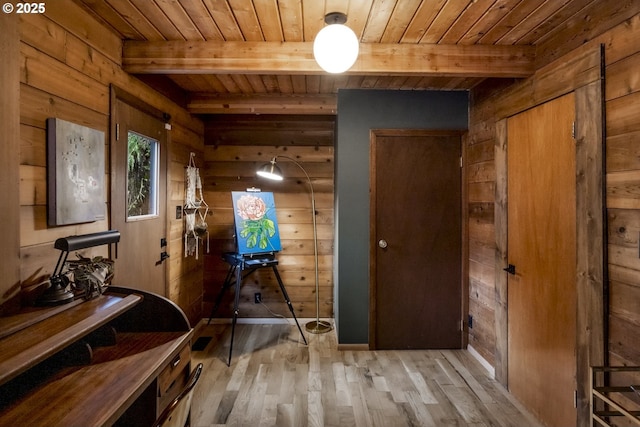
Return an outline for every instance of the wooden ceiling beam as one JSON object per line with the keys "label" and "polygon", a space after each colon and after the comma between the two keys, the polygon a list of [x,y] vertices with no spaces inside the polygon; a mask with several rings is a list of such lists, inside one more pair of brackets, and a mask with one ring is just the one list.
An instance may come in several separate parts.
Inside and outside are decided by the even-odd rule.
{"label": "wooden ceiling beam", "polygon": [[228,94],[197,93],[192,95],[187,105],[187,110],[193,114],[269,114],[314,115],[335,115],[337,110],[337,96],[333,94],[306,94],[302,95],[288,94],[252,94],[248,95]]}
{"label": "wooden ceiling beam", "polygon": [[[314,60],[312,42],[273,42],[167,41],[157,42],[125,41],[123,51],[123,69],[132,74],[230,74],[236,73],[249,74],[324,74]],[[535,48],[531,46],[498,45],[395,44],[361,43],[358,60],[346,75],[407,75],[473,77],[528,77],[534,73]]]}

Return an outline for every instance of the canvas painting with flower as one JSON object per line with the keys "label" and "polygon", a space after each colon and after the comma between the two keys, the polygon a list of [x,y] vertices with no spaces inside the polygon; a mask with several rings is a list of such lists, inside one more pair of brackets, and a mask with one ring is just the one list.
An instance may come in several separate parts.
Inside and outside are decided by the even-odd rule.
{"label": "canvas painting with flower", "polygon": [[276,252],[281,250],[281,243],[280,239],[273,193],[269,192],[232,192],[236,237],[239,254],[252,254]]}

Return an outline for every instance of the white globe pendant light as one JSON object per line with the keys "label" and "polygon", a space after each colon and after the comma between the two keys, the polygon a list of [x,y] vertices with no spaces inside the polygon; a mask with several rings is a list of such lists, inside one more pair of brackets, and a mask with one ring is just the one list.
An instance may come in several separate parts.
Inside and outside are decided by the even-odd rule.
{"label": "white globe pendant light", "polygon": [[359,40],[353,31],[344,24],[347,19],[345,14],[338,12],[333,12],[325,15],[325,21],[328,25],[318,32],[314,41],[313,49],[315,60],[322,69],[330,73],[341,73],[347,71],[355,62],[357,58],[359,50]]}

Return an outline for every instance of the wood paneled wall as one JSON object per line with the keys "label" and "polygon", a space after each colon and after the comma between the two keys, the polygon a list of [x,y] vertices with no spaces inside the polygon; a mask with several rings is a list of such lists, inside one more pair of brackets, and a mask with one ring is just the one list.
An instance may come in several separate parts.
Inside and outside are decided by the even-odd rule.
{"label": "wood paneled wall", "polygon": [[[469,251],[470,313],[475,318],[468,342],[490,363],[495,364],[497,355],[495,317],[498,301],[496,297],[494,257],[496,231],[494,225],[495,190],[497,175],[493,148],[497,134],[496,121],[506,116],[505,109],[517,110],[517,104],[537,99],[542,103],[549,94],[543,93],[552,75],[557,81],[553,84],[576,88],[579,80],[589,81],[588,73],[598,68],[585,63],[584,68],[587,72],[577,75],[563,73],[563,67],[576,67],[574,61],[588,60],[581,52],[604,45],[605,70],[606,132],[606,204],[608,216],[609,324],[608,354],[610,365],[640,365],[640,353],[637,344],[640,340],[640,260],[638,254],[638,236],[640,232],[640,191],[640,153],[637,147],[640,133],[640,46],[637,42],[640,32],[640,15],[636,15],[625,22],[607,31],[590,28],[591,40],[545,67],[548,75],[540,74],[525,86],[517,82],[490,82],[472,91],[470,113],[470,129],[467,148],[467,186],[469,198]],[[554,53],[540,52],[541,57],[552,57],[563,51],[562,46],[554,46]]]}
{"label": "wood paneled wall", "polygon": [[[333,116],[309,117],[275,116],[213,116],[205,122],[205,164],[201,171],[205,199],[212,209],[212,214],[208,219],[210,235],[210,253],[206,255],[204,279],[205,295],[205,318],[209,315],[214,301],[220,290],[228,268],[221,258],[222,252],[235,250],[231,191],[243,191],[252,186],[274,194],[283,249],[278,255],[279,269],[297,317],[315,317],[315,275],[310,191],[307,180],[303,173],[294,163],[282,158],[278,160],[278,166],[282,169],[285,179],[276,183],[256,178],[255,170],[276,155],[288,156],[300,163],[310,176],[315,191],[318,238],[320,317],[333,317],[333,262],[334,214],[333,195],[334,153],[333,144],[335,120]],[[240,304],[240,317],[291,316],[271,269],[264,269],[257,272],[245,281],[241,289]],[[225,296],[215,317],[231,317],[233,291],[229,291]],[[266,306],[254,303],[254,292],[260,292]]]}
{"label": "wood paneled wall", "polygon": [[608,221],[609,313],[608,345],[610,365],[640,365],[640,278],[640,257],[639,253],[640,217],[640,45],[640,14],[618,28],[602,40],[605,45],[606,75],[605,96],[606,130],[606,201]]}
{"label": "wood paneled wall", "polygon": [[18,137],[20,130],[20,114],[16,107],[20,100],[19,84],[20,80],[20,36],[18,18],[5,13],[0,16],[0,27],[3,33],[0,39],[0,55],[5,66],[0,68],[0,136],[0,191],[0,210],[3,214],[3,219],[0,223],[0,232],[2,236],[0,243],[0,269],[2,273],[0,279],[0,303],[4,299],[9,298],[9,303],[4,306],[0,305],[0,315],[5,311],[10,311],[20,304],[18,298],[11,299],[11,295],[17,295],[20,288],[19,249],[19,162]]}
{"label": "wood paneled wall", "polygon": [[471,96],[470,121],[469,132],[467,138],[465,165],[466,167],[468,212],[469,280],[469,313],[474,319],[468,335],[468,344],[476,350],[491,364],[495,366],[496,331],[494,326],[495,320],[495,276],[494,259],[496,231],[494,225],[494,209],[496,181],[496,172],[494,160],[494,141],[496,137],[495,120],[495,104],[490,102],[479,102],[506,85],[504,81],[490,86],[486,85],[472,92]]}
{"label": "wood paneled wall", "polygon": [[[108,230],[108,220],[61,227],[48,227],[46,216],[46,149],[45,122],[48,117],[55,117],[88,126],[105,132],[105,154],[108,159],[110,85],[118,86],[143,101],[171,115],[173,128],[170,133],[170,178],[169,206],[183,204],[184,192],[184,178],[183,165],[187,164],[190,151],[203,152],[203,126],[201,121],[193,117],[185,110],[126,73],[121,68],[122,43],[118,36],[102,25],[71,0],[61,0],[47,3],[46,14],[12,15],[14,19],[20,19],[20,104],[13,107],[20,109],[20,129],[11,140],[20,141],[20,249],[20,280],[23,288],[46,279],[55,266],[59,252],[53,249],[53,242],[59,237]],[[193,323],[201,318],[202,289],[201,266],[191,260],[182,258],[182,220],[170,220],[170,234],[169,251],[171,255],[169,273],[171,287],[170,298],[184,310]],[[7,289],[0,289],[3,298],[16,297]],[[109,182],[109,166],[107,161],[105,172],[106,182]],[[98,248],[91,252],[106,254],[106,248]],[[108,210],[108,192],[105,188],[105,202]]]}

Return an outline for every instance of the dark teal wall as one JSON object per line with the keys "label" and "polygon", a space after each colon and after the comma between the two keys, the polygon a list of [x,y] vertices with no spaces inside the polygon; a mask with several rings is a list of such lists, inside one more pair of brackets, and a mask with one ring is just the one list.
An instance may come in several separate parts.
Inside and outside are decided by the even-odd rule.
{"label": "dark teal wall", "polygon": [[369,138],[371,129],[445,129],[466,130],[468,126],[468,91],[402,91],[372,90],[339,90],[338,95],[338,107],[335,156],[335,250],[334,254],[335,316],[339,344],[368,344],[369,300]]}

